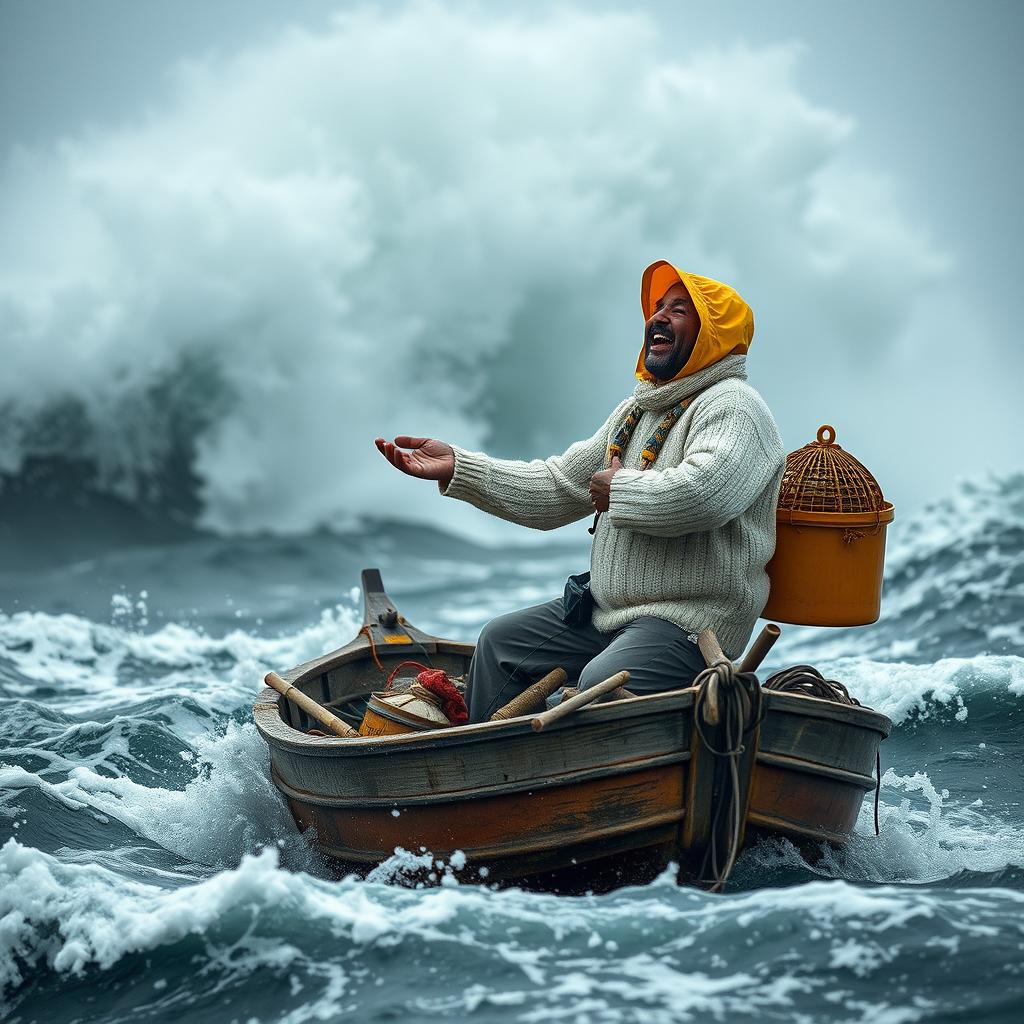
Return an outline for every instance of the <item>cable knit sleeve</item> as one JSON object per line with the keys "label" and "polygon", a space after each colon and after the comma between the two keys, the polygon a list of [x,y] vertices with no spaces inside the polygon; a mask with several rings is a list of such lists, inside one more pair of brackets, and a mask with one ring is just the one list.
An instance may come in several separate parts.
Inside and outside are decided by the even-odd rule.
{"label": "cable knit sleeve", "polygon": [[644,471],[622,469],[612,477],[609,517],[613,526],[655,536],[669,537],[719,528],[745,512],[768,485],[784,463],[781,440],[770,413],[753,404],[738,405],[729,397],[720,397],[696,412],[685,443],[683,462],[677,466]]}
{"label": "cable knit sleeve", "polygon": [[455,447],[455,472],[443,495],[464,500],[488,513],[517,524],[540,530],[550,530],[578,520],[592,513],[589,495],[589,482],[592,475],[603,466],[606,457],[609,431],[616,425],[630,403],[628,399],[620,403],[598,431],[588,439],[574,443],[563,453],[544,460],[522,461],[495,459],[484,454]]}

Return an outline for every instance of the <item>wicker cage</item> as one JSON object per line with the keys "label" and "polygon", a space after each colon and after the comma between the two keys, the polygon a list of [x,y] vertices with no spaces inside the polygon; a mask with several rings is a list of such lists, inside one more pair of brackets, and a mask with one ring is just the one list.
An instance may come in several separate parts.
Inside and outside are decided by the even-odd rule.
{"label": "wicker cage", "polygon": [[780,509],[811,512],[858,513],[881,511],[886,503],[876,479],[864,465],[835,442],[836,433],[833,427],[826,424],[819,428],[816,440],[791,453],[787,457],[778,503]]}

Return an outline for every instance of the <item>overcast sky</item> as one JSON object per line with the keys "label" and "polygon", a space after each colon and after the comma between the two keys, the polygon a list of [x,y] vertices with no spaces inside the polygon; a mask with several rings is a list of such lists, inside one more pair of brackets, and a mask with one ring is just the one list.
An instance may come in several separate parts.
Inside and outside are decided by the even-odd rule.
{"label": "overcast sky", "polygon": [[[823,3],[818,0],[777,0],[771,2],[720,0],[712,6],[679,2],[627,4],[588,0],[587,8],[652,10],[664,30],[664,55],[703,44],[798,42],[803,48],[798,76],[812,98],[853,117],[857,127],[857,149],[866,166],[890,170],[902,204],[984,276],[1010,282],[1020,269],[1019,246],[1024,210],[1018,194],[1022,140],[1020,40],[1024,37],[1024,4],[1011,0],[860,0],[856,3]],[[276,33],[292,23],[321,28],[343,4],[313,0],[148,0],[0,0],[0,136],[5,148],[16,142],[42,143],[85,126],[131,119],[167,94],[168,69],[180,58],[233,50]],[[494,0],[489,9],[529,12],[551,5]]]}
{"label": "overcast sky", "polygon": [[[819,124],[827,155],[811,153],[793,181],[812,189],[826,176],[840,226],[827,260],[881,238],[877,273],[889,279],[878,307],[867,312],[862,340],[848,321],[859,313],[849,294],[836,292],[827,298],[844,358],[822,355],[820,381],[796,293],[786,304],[767,295],[772,289],[814,283],[812,268],[773,280],[767,264],[779,261],[778,239],[757,259],[748,240],[723,240],[723,254],[706,241],[709,230],[727,230],[729,218],[705,226],[692,244],[714,268],[747,270],[735,283],[768,318],[757,321],[774,348],[752,349],[752,382],[769,397],[790,448],[809,439],[832,406],[861,432],[860,456],[889,475],[886,489],[911,504],[942,494],[949,476],[973,473],[974,465],[1003,471],[1019,467],[1018,440],[1023,422],[1016,394],[1024,366],[1016,325],[1023,217],[1019,191],[1022,4],[1011,2],[757,2],[620,4],[592,1],[571,11],[639,12],[642,28],[622,38],[642,40],[651,70],[679,66],[704,89],[721,90],[730,66],[763,74],[795,113],[776,130],[802,132],[797,150]],[[226,150],[233,144],[225,110],[251,112],[251,98],[232,109],[223,94],[253,88],[245,83],[282,73],[275,63],[296,59],[286,31],[296,25],[308,31],[305,37],[374,31],[372,19],[344,31],[330,27],[336,10],[377,9],[381,30],[413,8],[408,24],[430,24],[430,10],[460,16],[458,31],[472,49],[475,31],[510,13],[523,25],[547,23],[551,5],[536,3],[340,5],[299,0],[179,0],[163,3],[124,0],[0,0],[0,154],[8,165],[8,217],[40,200],[41,181],[53,174],[55,197],[80,173],[62,165],[60,141],[70,139],[89,168],[149,145],[171,153],[171,140],[209,138],[197,129],[197,90],[208,87]],[[600,27],[578,53],[571,39],[552,32],[576,76],[600,76]],[[547,452],[516,450],[517,430],[495,411],[487,428],[463,439],[522,455]],[[16,279],[17,245],[40,232],[26,213],[0,253],[0,283]],[[535,443],[573,439],[580,414],[575,407],[532,435]],[[789,315],[803,355],[772,375]],[[580,85],[577,97],[597,124],[614,94]],[[848,265],[862,278],[848,293],[877,293],[873,261],[863,254]],[[419,56],[396,36],[395,89],[416,90],[401,74]],[[597,405],[623,392],[618,368],[596,373]],[[733,173],[734,154],[720,148],[702,179],[709,186]],[[894,308],[892,330],[881,321],[902,296],[892,282],[905,268],[915,313]],[[634,305],[638,273],[609,262],[593,274],[633,275],[620,288]],[[541,331],[551,308],[539,299],[535,309],[515,313],[531,330]],[[509,382],[521,374],[495,340],[491,357]],[[372,116],[377,100],[369,91],[346,114]],[[464,137],[467,152],[493,137],[478,125]],[[861,340],[875,369],[851,369]],[[773,109],[769,103],[742,131],[751,138]],[[141,217],[137,210],[118,214],[105,248],[117,247],[115,222]],[[477,77],[463,86],[487,99],[489,85]],[[788,49],[788,70],[772,71],[772,56]],[[201,67],[203,82],[183,81],[183,66]],[[877,218],[857,237],[858,209]],[[658,253],[696,270],[686,252]],[[843,180],[851,182],[851,210],[842,210]],[[25,381],[42,380],[40,369],[26,362]],[[834,403],[811,400],[831,387],[837,389]],[[753,57],[717,60],[738,46]],[[495,145],[515,133],[496,125]],[[691,152],[704,141],[690,136],[680,141]],[[912,452],[901,461],[886,449],[898,446]],[[793,380],[796,366],[807,368],[809,381]],[[498,57],[494,90],[505,88]],[[300,81],[306,72],[297,65],[285,75]],[[427,31],[419,42],[426,52],[434,44]],[[355,170],[357,185],[376,172]],[[535,284],[523,283],[522,295],[536,295]],[[300,88],[288,102],[307,103]]]}

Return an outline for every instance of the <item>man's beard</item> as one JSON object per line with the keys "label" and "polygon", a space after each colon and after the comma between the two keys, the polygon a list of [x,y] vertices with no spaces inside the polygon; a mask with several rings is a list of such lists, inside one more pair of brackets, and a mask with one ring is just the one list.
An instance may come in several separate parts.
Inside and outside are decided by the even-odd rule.
{"label": "man's beard", "polygon": [[[646,370],[659,380],[663,381],[672,379],[683,367],[688,356],[684,356],[681,344],[674,336],[671,330],[662,325],[652,324],[647,329],[645,341],[644,364]],[[655,334],[660,334],[670,340],[672,347],[663,354],[652,356],[650,349]]]}

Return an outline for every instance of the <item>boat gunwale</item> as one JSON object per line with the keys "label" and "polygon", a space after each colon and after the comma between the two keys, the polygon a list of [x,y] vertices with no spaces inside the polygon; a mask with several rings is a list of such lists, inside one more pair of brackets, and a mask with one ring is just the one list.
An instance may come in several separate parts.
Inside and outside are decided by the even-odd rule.
{"label": "boat gunwale", "polygon": [[[489,740],[496,737],[510,738],[532,730],[531,724],[534,713],[503,720],[411,733],[358,737],[312,736],[288,725],[280,715],[281,695],[271,687],[265,687],[258,696],[253,709],[256,727],[268,744],[312,756],[368,756],[403,747],[425,748],[455,746]],[[764,690],[765,713],[777,712],[844,723],[877,732],[885,739],[891,733],[892,721],[882,713],[859,705],[845,705],[806,695]],[[674,708],[691,707],[698,691],[696,687],[689,686],[585,707],[572,716],[554,724],[544,732],[552,733],[565,728],[574,728],[583,722],[596,724],[605,719],[662,712]],[[298,688],[328,672],[371,657],[369,645],[357,641],[336,653],[339,658],[328,655],[281,674]],[[469,656],[474,645],[439,642],[438,647],[459,647],[458,651],[443,651]]]}
{"label": "boat gunwale", "polygon": [[[260,695],[253,709],[272,711],[269,723],[256,719],[257,728],[268,742],[273,739],[277,746],[313,756],[329,756],[351,754],[355,756],[369,756],[397,748],[410,747],[418,749],[457,746],[490,740],[497,734],[503,738],[510,738],[524,734],[533,734],[532,723],[535,713],[508,719],[449,728],[442,728],[411,733],[357,737],[311,736],[289,726],[280,718],[278,701],[261,698],[280,695],[268,686]],[[652,703],[669,705],[656,710],[683,709],[691,706],[697,692],[696,688],[688,687],[584,707],[573,716],[554,723],[544,730],[545,736],[576,727],[583,721],[596,724],[606,720],[619,720],[624,712],[650,713],[656,709],[648,707]]]}

